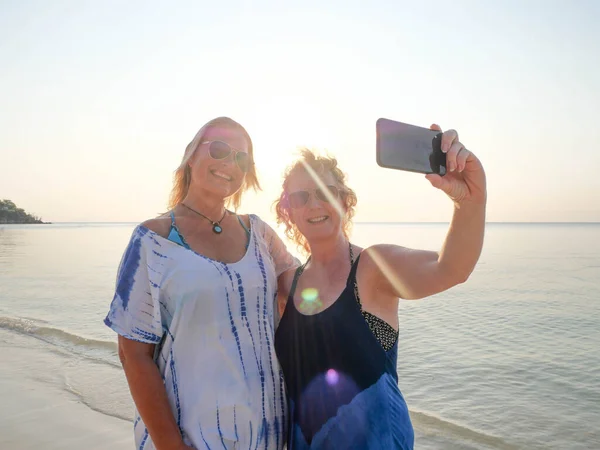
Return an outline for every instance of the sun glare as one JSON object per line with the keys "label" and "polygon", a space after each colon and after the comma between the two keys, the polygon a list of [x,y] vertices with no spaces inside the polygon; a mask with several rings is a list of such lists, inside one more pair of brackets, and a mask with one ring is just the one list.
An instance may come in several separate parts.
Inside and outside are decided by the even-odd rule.
{"label": "sun glare", "polygon": [[255,110],[254,120],[249,124],[255,144],[255,159],[264,175],[280,177],[285,167],[295,158],[298,148],[305,147],[320,151],[329,151],[334,145],[333,134],[327,125],[327,121],[320,112],[318,105],[299,98],[282,97],[263,104]]}

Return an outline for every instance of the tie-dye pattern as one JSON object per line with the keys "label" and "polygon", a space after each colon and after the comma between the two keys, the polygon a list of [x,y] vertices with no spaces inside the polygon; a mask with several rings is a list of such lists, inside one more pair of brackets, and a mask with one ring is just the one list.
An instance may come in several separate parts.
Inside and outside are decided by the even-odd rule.
{"label": "tie-dye pattern", "polygon": [[[226,264],[205,257],[168,240],[140,225],[134,231],[119,268],[114,298],[105,324],[124,337],[146,343],[157,344],[155,360],[163,379],[174,417],[186,442],[198,449],[282,449],[285,441],[287,409],[283,381],[274,346],[274,299],[279,274],[299,263],[287,251],[272,229],[256,216],[250,216],[251,226],[250,242],[244,257],[236,263]],[[150,450],[155,448],[143,422],[136,411],[134,430],[137,449]]]}

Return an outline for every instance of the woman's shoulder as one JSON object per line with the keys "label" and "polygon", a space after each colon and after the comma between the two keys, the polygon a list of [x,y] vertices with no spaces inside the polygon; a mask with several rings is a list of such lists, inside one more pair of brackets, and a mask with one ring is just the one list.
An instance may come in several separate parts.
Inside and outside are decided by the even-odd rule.
{"label": "woman's shoulder", "polygon": [[385,244],[375,244],[361,249],[360,247],[353,245],[354,250],[356,255],[360,255],[360,260],[357,269],[364,273],[365,272],[374,270],[378,272],[384,270],[383,264],[387,261],[387,256],[391,247],[396,247]]}
{"label": "woman's shoulder", "polygon": [[255,231],[255,235],[266,244],[271,249],[275,248],[279,250],[285,249],[285,245],[281,240],[274,228],[269,223],[265,221],[256,214],[249,214],[248,216],[252,226]]}
{"label": "woman's shoulder", "polygon": [[378,286],[382,283],[393,282],[389,277],[394,277],[395,273],[404,271],[406,267],[419,263],[419,258],[414,258],[414,251],[408,248],[393,244],[376,244],[365,248],[360,251],[360,260],[358,264],[356,276],[359,284],[369,284],[374,286]]}
{"label": "woman's shoulder", "polygon": [[144,227],[162,237],[167,238],[170,232],[171,224],[171,218],[169,212],[162,215],[145,221],[140,224],[140,226]]}
{"label": "woman's shoulder", "polygon": [[250,213],[246,214],[238,214],[236,213],[238,220],[242,221],[248,229],[252,229],[258,237],[264,238],[267,231],[268,226],[258,215]]}
{"label": "woman's shoulder", "polygon": [[258,215],[250,213],[251,214],[241,215],[239,216],[243,218],[247,218],[248,222],[257,230],[259,231],[262,236],[266,237],[270,236],[270,233],[274,232],[273,228],[264,220]]}
{"label": "woman's shoulder", "polygon": [[261,217],[256,214],[250,213],[246,214],[241,214],[238,216],[242,218],[242,220],[247,221],[254,224],[261,224],[265,223],[261,218]]}
{"label": "woman's shoulder", "polygon": [[252,214],[240,214],[234,213],[237,217],[238,220],[242,222],[245,226],[246,228],[250,229],[253,225],[251,218]]}

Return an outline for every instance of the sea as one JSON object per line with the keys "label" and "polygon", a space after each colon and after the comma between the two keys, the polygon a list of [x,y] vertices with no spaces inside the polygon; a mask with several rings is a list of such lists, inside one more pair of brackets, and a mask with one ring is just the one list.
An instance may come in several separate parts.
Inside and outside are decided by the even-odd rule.
{"label": "sea", "polygon": [[[600,223],[487,223],[483,255],[468,281],[446,292],[419,301],[402,301],[398,310],[400,329],[398,364],[399,386],[408,404],[415,430],[417,449],[600,449]],[[117,353],[115,334],[102,323],[114,293],[116,270],[135,223],[60,223],[44,225],[0,225],[0,345],[22,348],[27,369],[21,376],[42,388],[54,389],[100,413],[131,421],[133,416],[132,402]],[[442,223],[355,223],[351,241],[362,247],[382,242],[433,250],[441,248],[449,225]],[[39,357],[29,357],[34,350]]]}

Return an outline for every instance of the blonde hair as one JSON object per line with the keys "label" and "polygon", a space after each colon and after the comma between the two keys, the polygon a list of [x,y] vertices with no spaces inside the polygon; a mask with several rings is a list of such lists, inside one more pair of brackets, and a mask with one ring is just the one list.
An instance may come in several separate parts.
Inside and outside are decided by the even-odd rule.
{"label": "blonde hair", "polygon": [[219,117],[211,120],[202,126],[193,139],[186,147],[180,166],[175,171],[173,185],[170,195],[168,204],[168,208],[172,209],[183,201],[188,192],[191,181],[191,169],[188,163],[191,158],[204,138],[207,130],[214,127],[224,127],[239,130],[248,142],[248,151],[251,162],[249,169],[245,176],[244,182],[238,191],[227,199],[226,204],[237,210],[241,203],[242,194],[248,189],[261,190],[256,172],[253,155],[253,146],[252,141],[248,133],[242,125],[228,117]]}
{"label": "blonde hair", "polygon": [[357,203],[357,197],[354,191],[346,185],[346,175],[339,169],[337,159],[329,156],[317,156],[312,150],[303,147],[300,151],[300,157],[287,168],[284,173],[284,180],[282,186],[282,191],[279,197],[274,203],[278,225],[285,224],[285,236],[291,241],[295,243],[300,250],[307,254],[311,251],[306,239],[292,221],[290,215],[290,207],[287,198],[288,193],[287,190],[291,176],[297,172],[304,171],[310,174],[314,173],[322,178],[327,173],[332,173],[340,193],[341,210],[344,216],[342,218],[342,229],[345,237],[349,240],[349,233],[352,225],[351,221],[355,213],[354,209]]}

